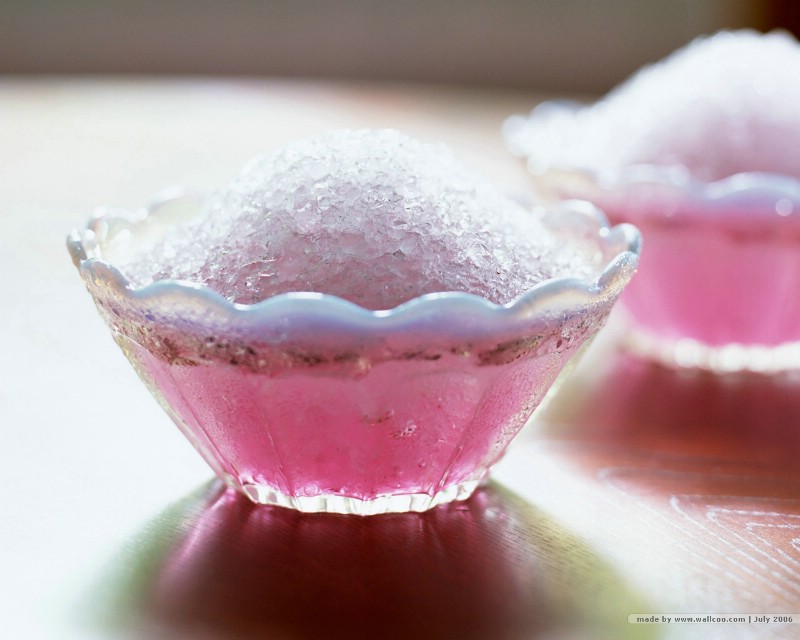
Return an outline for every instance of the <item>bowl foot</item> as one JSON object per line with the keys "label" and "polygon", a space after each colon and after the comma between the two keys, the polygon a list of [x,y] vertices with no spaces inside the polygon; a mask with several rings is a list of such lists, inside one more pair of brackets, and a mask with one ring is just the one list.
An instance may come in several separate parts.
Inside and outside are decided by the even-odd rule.
{"label": "bowl foot", "polygon": [[687,338],[664,338],[637,327],[630,329],[623,340],[624,346],[636,356],[652,360],[670,368],[702,370],[718,374],[747,373],[774,374],[791,371],[800,370],[800,342],[792,342],[774,345],[732,343],[724,345],[708,345],[702,342]]}
{"label": "bowl foot", "polygon": [[332,513],[358,515],[370,515],[411,512],[423,512],[441,504],[468,499],[479,485],[481,480],[471,480],[449,486],[432,495],[425,493],[383,495],[370,499],[364,499],[342,495],[328,494],[312,496],[293,496],[282,493],[267,485],[247,484],[242,485],[241,490],[253,503],[291,508],[306,513]]}

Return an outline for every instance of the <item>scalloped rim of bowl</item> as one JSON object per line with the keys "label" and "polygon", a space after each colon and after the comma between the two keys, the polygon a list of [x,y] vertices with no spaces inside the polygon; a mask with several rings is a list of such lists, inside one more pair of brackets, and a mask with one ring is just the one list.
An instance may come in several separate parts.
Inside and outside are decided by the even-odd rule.
{"label": "scalloped rim of bowl", "polygon": [[[130,230],[157,216],[160,209],[180,201],[200,203],[202,196],[196,192],[173,188],[160,193],[148,206],[138,211],[103,209],[96,211],[85,228],[73,230],[67,238],[68,250],[84,281],[91,290],[92,285],[104,287],[115,297],[134,307],[175,302],[191,305],[199,304],[245,331],[280,321],[314,318],[315,322],[348,333],[378,332],[392,334],[411,328],[423,328],[427,331],[486,335],[498,332],[498,319],[508,331],[543,312],[578,308],[615,300],[637,268],[642,238],[637,229],[629,224],[610,226],[606,217],[600,210],[586,202],[566,202],[548,209],[548,216],[576,215],[593,226],[602,254],[611,256],[594,282],[571,278],[558,278],[544,281],[508,303],[498,304],[476,295],[463,292],[427,293],[387,310],[370,310],[334,295],[316,292],[292,292],[279,294],[250,305],[234,303],[205,285],[181,280],[160,280],[139,288],[134,287],[120,270],[102,258],[102,245],[108,239],[112,225]],[[441,318],[446,313],[448,318],[447,327],[442,327]]]}

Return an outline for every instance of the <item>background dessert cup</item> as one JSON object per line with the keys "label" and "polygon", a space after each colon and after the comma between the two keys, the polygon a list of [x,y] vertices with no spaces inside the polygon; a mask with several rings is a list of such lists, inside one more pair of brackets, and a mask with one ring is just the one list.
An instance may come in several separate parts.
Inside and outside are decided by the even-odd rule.
{"label": "background dessert cup", "polygon": [[800,301],[796,293],[800,284],[800,176],[797,172],[795,140],[800,140],[800,119],[788,106],[791,96],[800,96],[800,46],[787,35],[740,32],[719,34],[696,42],[656,65],[644,69],[598,103],[586,106],[567,101],[546,102],[526,116],[516,116],[506,121],[505,134],[511,150],[527,159],[537,192],[548,201],[582,197],[602,208],[613,223],[632,222],[642,233],[645,250],[639,273],[622,299],[632,325],[626,342],[635,350],[672,365],[704,368],[719,371],[772,371],[800,367]]}
{"label": "background dessert cup", "polygon": [[560,169],[533,176],[539,193],[553,199],[583,197],[603,207],[613,223],[632,222],[641,230],[645,247],[639,271],[621,301],[630,321],[627,344],[636,351],[671,365],[720,371],[776,371],[800,367],[800,221],[800,181],[788,176],[749,173],[710,183],[697,182],[675,168],[634,166],[612,177]]}

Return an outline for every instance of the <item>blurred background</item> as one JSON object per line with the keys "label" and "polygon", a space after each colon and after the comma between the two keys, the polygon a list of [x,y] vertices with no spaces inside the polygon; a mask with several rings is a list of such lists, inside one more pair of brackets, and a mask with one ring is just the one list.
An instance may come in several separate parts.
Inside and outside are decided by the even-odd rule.
{"label": "blurred background", "polygon": [[594,93],[604,92],[643,64],[664,56],[697,35],[726,28],[787,29],[796,33],[800,24],[800,4],[793,0],[670,0],[426,0],[188,0],[4,0],[0,5],[0,73],[49,74],[75,73],[192,74],[255,75],[438,82]]}

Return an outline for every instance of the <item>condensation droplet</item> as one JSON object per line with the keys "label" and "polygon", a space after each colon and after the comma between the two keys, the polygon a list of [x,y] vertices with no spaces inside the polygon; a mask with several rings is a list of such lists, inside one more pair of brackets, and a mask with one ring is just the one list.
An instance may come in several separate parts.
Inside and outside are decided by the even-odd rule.
{"label": "condensation droplet", "polygon": [[410,420],[403,428],[392,433],[392,437],[397,438],[403,438],[408,437],[414,434],[417,428],[416,424]]}
{"label": "condensation droplet", "polygon": [[782,198],[777,201],[775,205],[775,210],[777,214],[783,217],[788,216],[792,214],[794,210],[794,206],[792,202],[786,198]]}

